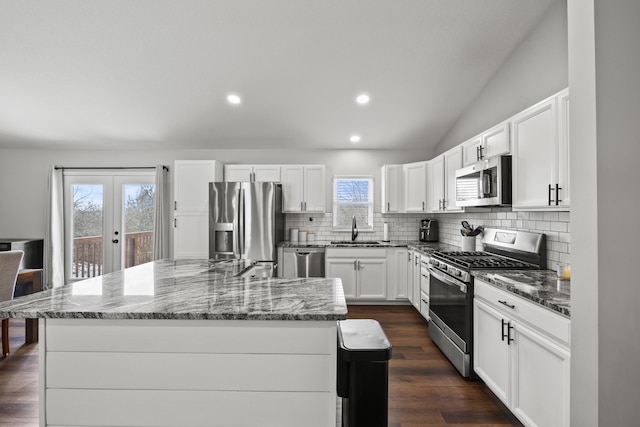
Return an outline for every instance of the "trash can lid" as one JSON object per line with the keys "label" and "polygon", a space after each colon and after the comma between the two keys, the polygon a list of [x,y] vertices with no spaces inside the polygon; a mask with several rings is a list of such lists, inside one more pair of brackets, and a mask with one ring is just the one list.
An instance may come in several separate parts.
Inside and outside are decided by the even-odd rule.
{"label": "trash can lid", "polygon": [[368,360],[388,360],[391,356],[391,345],[379,323],[375,320],[371,319],[350,319],[346,320],[338,321],[338,330],[341,350],[352,354],[345,358],[350,359],[357,353],[366,353],[369,355],[359,354]]}

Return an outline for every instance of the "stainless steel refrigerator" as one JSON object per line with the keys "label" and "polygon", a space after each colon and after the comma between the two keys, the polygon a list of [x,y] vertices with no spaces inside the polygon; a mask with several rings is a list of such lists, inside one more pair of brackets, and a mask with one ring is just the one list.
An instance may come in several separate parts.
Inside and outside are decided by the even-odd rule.
{"label": "stainless steel refrigerator", "polygon": [[228,259],[232,258],[253,260],[273,264],[274,277],[277,258],[277,251],[276,247],[284,238],[284,216],[282,212],[282,185],[268,182],[210,182],[209,187],[209,258],[214,259]]}

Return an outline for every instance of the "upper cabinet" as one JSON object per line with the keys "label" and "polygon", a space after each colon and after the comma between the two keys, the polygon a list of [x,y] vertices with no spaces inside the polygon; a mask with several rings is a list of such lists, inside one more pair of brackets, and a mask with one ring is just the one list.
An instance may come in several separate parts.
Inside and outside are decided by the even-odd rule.
{"label": "upper cabinet", "polygon": [[455,174],[456,170],[462,167],[462,146],[457,146],[438,156],[429,162],[429,199],[428,212],[460,212],[464,208],[456,206],[455,183]]}
{"label": "upper cabinet", "polygon": [[495,156],[509,153],[510,149],[510,143],[509,134],[510,124],[508,120],[463,143],[462,144],[462,165],[467,166],[481,160],[490,158]]}
{"label": "upper cabinet", "polygon": [[569,161],[569,137],[568,124],[569,94],[567,89],[529,108],[511,119],[513,170],[513,208],[523,210],[568,210],[570,206]]}
{"label": "upper cabinet", "polygon": [[224,165],[224,181],[229,182],[281,182],[281,165]]}
{"label": "upper cabinet", "polygon": [[282,172],[281,179],[283,190],[283,212],[318,212],[323,213],[326,209],[326,190],[325,169],[325,165],[284,165],[280,168]]}
{"label": "upper cabinet", "polygon": [[383,165],[381,171],[381,213],[397,213],[403,211],[403,165]]}
{"label": "upper cabinet", "polygon": [[209,258],[208,235],[209,195],[209,182],[222,181],[222,165],[214,160],[176,160],[174,166],[174,258],[196,258],[205,259]]}
{"label": "upper cabinet", "polygon": [[420,162],[405,164],[403,166],[404,178],[405,212],[427,212],[427,174],[428,162],[424,161]]}

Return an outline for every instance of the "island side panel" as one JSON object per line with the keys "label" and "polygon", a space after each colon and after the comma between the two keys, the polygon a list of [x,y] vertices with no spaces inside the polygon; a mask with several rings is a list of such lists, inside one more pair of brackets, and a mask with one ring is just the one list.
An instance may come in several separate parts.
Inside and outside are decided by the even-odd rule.
{"label": "island side panel", "polygon": [[45,338],[41,358],[41,420],[46,419],[42,425],[143,425],[148,426],[193,425],[221,426],[226,425],[335,426],[336,402],[336,321],[282,321],[156,320],[44,319]]}

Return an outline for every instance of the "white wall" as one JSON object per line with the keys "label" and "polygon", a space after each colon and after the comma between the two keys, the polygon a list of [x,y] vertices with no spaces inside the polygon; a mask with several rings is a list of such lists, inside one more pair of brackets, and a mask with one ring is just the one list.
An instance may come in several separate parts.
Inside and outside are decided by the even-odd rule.
{"label": "white wall", "polygon": [[[573,234],[572,269],[572,325],[571,337],[572,349],[571,372],[571,421],[573,426],[598,427],[598,383],[599,379],[598,360],[599,335],[598,330],[599,313],[598,308],[598,275],[600,254],[598,248],[598,213],[599,193],[597,189],[598,176],[596,172],[597,158],[594,44],[593,1],[569,0],[568,4],[569,32],[569,81],[571,94],[569,123],[572,142],[570,155],[572,192],[572,202],[571,223],[575,230],[590,230],[590,232],[577,232]],[[615,425],[604,422],[603,426]]]}
{"label": "white wall", "polygon": [[[226,163],[287,164],[301,164],[314,163],[327,165],[327,189],[331,189],[330,183],[333,174],[344,174],[373,175],[376,183],[380,183],[380,166],[389,163],[404,163],[432,158],[433,154],[431,150],[270,150],[120,150],[36,150],[0,149],[0,233],[0,237],[43,237],[45,228],[45,205],[48,171],[51,165],[57,165],[69,167],[148,166],[163,164],[170,166],[170,176],[172,180],[173,160],[214,159]],[[380,186],[376,185],[377,212],[379,210]],[[331,199],[331,191],[327,191],[328,203]]]}
{"label": "white wall", "polygon": [[541,19],[539,23],[514,51],[437,146],[438,154],[488,129],[541,100],[563,89],[568,86],[567,59],[567,0],[555,0]]}

